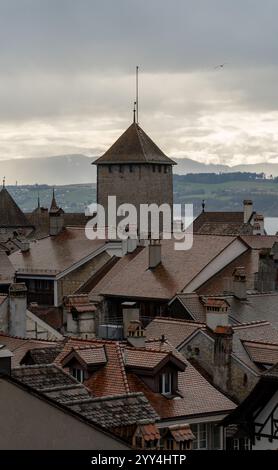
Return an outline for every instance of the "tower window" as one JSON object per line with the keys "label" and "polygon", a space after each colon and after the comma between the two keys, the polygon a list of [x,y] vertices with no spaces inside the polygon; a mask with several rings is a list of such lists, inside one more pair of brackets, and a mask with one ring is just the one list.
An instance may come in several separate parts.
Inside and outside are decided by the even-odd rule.
{"label": "tower window", "polygon": [[156,168],[156,166],[154,165],[152,165],[152,171],[155,172]]}
{"label": "tower window", "polygon": [[112,173],[112,165],[109,165],[108,168],[109,173]]}
{"label": "tower window", "polygon": [[122,173],[123,173],[123,165],[119,165],[119,172]]}
{"label": "tower window", "polygon": [[159,172],[160,174],[161,172],[161,166],[160,164],[158,168]]}
{"label": "tower window", "polygon": [[131,165],[129,165],[129,171],[132,172],[133,172],[133,166]]}
{"label": "tower window", "polygon": [[165,165],[164,168],[164,173],[167,173],[168,171],[167,165]]}

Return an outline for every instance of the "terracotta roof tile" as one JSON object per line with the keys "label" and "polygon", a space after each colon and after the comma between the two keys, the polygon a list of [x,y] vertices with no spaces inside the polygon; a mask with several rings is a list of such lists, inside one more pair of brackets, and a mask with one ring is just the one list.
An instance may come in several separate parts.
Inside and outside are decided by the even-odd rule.
{"label": "terracotta roof tile", "polygon": [[192,432],[189,425],[188,424],[186,425],[181,425],[171,426],[170,425],[169,430],[173,437],[176,442],[181,442],[191,440],[197,439],[196,438]]}
{"label": "terracotta roof tile", "polygon": [[105,240],[89,240],[86,236],[84,228],[67,228],[58,235],[54,237],[49,236],[39,240],[31,242],[29,251],[23,253],[20,251],[11,254],[9,258],[18,273],[43,274],[53,275],[54,276],[72,266],[88,256],[105,244]]}
{"label": "terracotta roof tile", "polygon": [[153,369],[157,366],[164,360],[166,359],[170,352],[160,352],[156,351],[150,352],[149,350],[143,349],[128,348],[124,347],[124,359],[126,367],[137,368],[137,367],[147,369]]}
{"label": "terracotta roof tile", "polygon": [[[182,291],[189,282],[197,275],[223,250],[236,239],[232,237],[210,236],[195,235],[191,250],[179,251],[174,249],[174,240],[161,240],[161,263],[155,269],[148,269],[148,246],[140,252],[115,276],[106,283],[102,284],[101,294],[136,298],[154,298],[167,300],[172,298],[176,293]],[[115,266],[119,266],[120,262]]]}
{"label": "terracotta roof tile", "polygon": [[103,365],[107,363],[107,359],[104,345],[94,345],[90,346],[77,347],[73,348],[71,352],[64,358],[62,362],[63,366],[68,364],[67,363],[71,360],[72,356],[77,356],[75,357],[80,358],[81,362],[88,366],[92,366]]}
{"label": "terracotta roof tile", "polygon": [[273,365],[278,363],[278,344],[273,345],[271,344],[259,343],[247,341],[244,341],[243,344],[252,361],[258,364],[264,364]]}
{"label": "terracotta roof tile", "polygon": [[0,344],[4,345],[13,353],[12,362],[12,367],[16,367],[20,365],[21,361],[28,351],[37,348],[50,348],[54,346],[57,346],[57,342],[52,341],[27,339],[23,338],[14,337],[0,333]]}
{"label": "terracotta roof tile", "polygon": [[126,376],[121,349],[118,342],[101,340],[85,340],[69,338],[61,354],[56,358],[55,363],[57,364],[61,364],[66,355],[74,348],[82,347],[85,345],[91,346],[96,345],[104,345],[105,347],[107,362],[104,366],[94,373],[85,383],[95,396],[105,396],[129,393],[129,388]]}
{"label": "terracotta roof tile", "polygon": [[[146,328],[146,335],[148,340],[151,340],[153,338],[160,338],[163,334],[167,340],[176,348],[192,334],[200,328],[205,327],[205,324],[201,323],[197,323],[190,321],[169,318],[157,317],[148,324]],[[161,344],[161,341],[158,342]]]}

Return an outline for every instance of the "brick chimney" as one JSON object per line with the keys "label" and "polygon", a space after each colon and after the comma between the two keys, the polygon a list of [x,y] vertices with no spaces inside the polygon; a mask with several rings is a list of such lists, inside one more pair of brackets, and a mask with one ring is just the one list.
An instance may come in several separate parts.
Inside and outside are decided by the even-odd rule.
{"label": "brick chimney", "polygon": [[222,326],[228,326],[229,322],[229,305],[226,300],[217,298],[208,298],[204,303],[205,308],[206,312],[206,324],[210,330],[215,331],[216,328]]}
{"label": "brick chimney", "polygon": [[130,302],[126,301],[128,302],[123,302],[121,305],[122,309],[123,323],[123,330],[124,338],[128,338],[128,330],[132,321],[136,321],[139,322],[140,320],[140,310],[136,303],[137,302]]}
{"label": "brick chimney", "polygon": [[25,283],[15,283],[10,285],[9,292],[9,334],[14,336],[26,337],[26,321],[27,299],[27,289]]}
{"label": "brick chimney", "polygon": [[153,269],[158,266],[161,262],[161,245],[160,240],[151,239],[148,247],[149,253],[149,269]]}
{"label": "brick chimney", "polygon": [[135,347],[144,348],[145,348],[145,343],[146,339],[145,335],[145,331],[140,321],[136,320],[132,320],[129,325],[128,328],[127,339],[128,343]]}
{"label": "brick chimney", "polygon": [[233,347],[233,330],[231,326],[218,326],[213,333],[214,339],[214,359],[213,376],[213,380],[214,384],[224,391],[229,392],[231,389],[231,358]]}
{"label": "brick chimney", "polygon": [[247,297],[247,281],[246,277],[245,268],[243,267],[236,267],[233,273],[233,290],[234,296],[238,298],[240,300],[245,300]]}
{"label": "brick chimney", "polygon": [[229,324],[229,304],[225,299],[213,298],[208,298],[204,304],[206,311],[206,323],[214,340],[213,363],[213,382],[224,391],[228,391],[230,386],[231,374],[231,364],[232,344],[233,332],[232,328]]}
{"label": "brick chimney", "polygon": [[252,200],[245,200],[243,201],[244,215],[244,223],[248,223],[253,213],[253,204]]}
{"label": "brick chimney", "polygon": [[265,234],[264,225],[264,216],[261,214],[256,214],[254,218],[253,233],[253,235],[263,235]]}

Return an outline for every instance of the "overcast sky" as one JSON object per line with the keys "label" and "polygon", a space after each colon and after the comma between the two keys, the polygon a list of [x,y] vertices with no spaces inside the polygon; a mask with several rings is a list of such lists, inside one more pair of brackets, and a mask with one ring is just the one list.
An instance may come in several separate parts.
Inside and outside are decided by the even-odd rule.
{"label": "overcast sky", "polygon": [[[204,162],[233,164],[250,162],[278,161],[278,87],[277,83],[278,59],[278,0],[14,0],[0,0],[0,159],[78,153],[99,156],[131,122],[135,80],[134,73],[136,64],[140,65],[140,125],[168,155],[174,157],[185,156]],[[219,64],[224,64],[224,68],[214,68]]]}

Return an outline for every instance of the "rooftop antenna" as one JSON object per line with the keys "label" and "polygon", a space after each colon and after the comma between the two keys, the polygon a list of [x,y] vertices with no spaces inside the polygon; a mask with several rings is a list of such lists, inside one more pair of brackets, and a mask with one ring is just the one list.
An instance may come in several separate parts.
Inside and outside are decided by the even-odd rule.
{"label": "rooftop antenna", "polygon": [[138,116],[139,108],[139,100],[138,95],[139,94],[138,92],[139,90],[138,83],[139,67],[140,66],[136,66],[136,119],[137,125],[139,122]]}
{"label": "rooftop antenna", "polygon": [[133,121],[135,124],[136,120],[136,101],[134,101],[133,114]]}
{"label": "rooftop antenna", "polygon": [[205,200],[202,200],[202,211],[204,214],[205,210]]}
{"label": "rooftop antenna", "polygon": [[3,180],[3,188],[5,188],[5,181],[6,177],[4,175]]}

